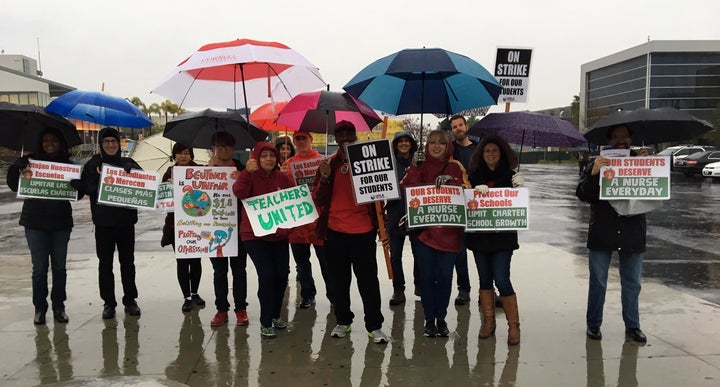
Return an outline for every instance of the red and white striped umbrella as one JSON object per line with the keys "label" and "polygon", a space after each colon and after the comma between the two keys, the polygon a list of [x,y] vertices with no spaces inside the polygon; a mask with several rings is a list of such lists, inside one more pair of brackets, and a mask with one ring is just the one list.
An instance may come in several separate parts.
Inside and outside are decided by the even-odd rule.
{"label": "red and white striped umbrella", "polygon": [[238,109],[244,107],[260,105],[267,102],[288,100],[300,93],[325,88],[326,84],[319,72],[318,68],[304,57],[284,44],[244,39],[238,39],[233,41],[207,44],[179,64],[152,92],[163,96],[183,107],[208,107]]}

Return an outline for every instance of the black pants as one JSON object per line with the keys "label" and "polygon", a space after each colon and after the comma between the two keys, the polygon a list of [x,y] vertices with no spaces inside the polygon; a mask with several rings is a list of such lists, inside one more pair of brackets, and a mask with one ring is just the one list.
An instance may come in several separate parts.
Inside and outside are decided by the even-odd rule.
{"label": "black pants", "polygon": [[95,227],[96,253],[99,260],[98,275],[98,279],[100,295],[106,305],[113,306],[117,306],[114,288],[113,257],[116,246],[120,265],[121,280],[124,294],[122,300],[124,306],[133,303],[138,296],[138,292],[135,282],[134,250],[135,244],[134,224],[133,226],[115,227]]}
{"label": "black pants", "polygon": [[228,265],[232,273],[233,278],[232,282],[234,305],[234,311],[246,309],[247,303],[247,274],[246,270],[247,260],[247,253],[243,243],[239,242],[238,256],[234,257],[210,257],[213,268],[213,282],[215,294],[215,304],[218,311],[228,311],[230,306],[228,299],[229,290],[228,275]]}
{"label": "black pants", "polygon": [[313,246],[318,260],[322,277],[326,286],[326,296],[330,302],[334,304],[331,282],[331,276],[329,273],[328,265],[325,253],[325,246],[321,245],[314,245],[302,243],[294,243],[290,245],[296,265],[297,274],[301,287],[301,298],[314,298],[317,292],[312,273],[311,256],[311,251],[310,247]]}
{"label": "black pants", "polygon": [[347,234],[328,229],[327,233],[326,252],[330,273],[334,279],[333,284],[333,289],[335,301],[335,315],[338,325],[351,325],[354,317],[353,313],[350,309],[350,285],[352,281],[352,273],[356,277],[358,289],[363,303],[365,328],[369,332],[380,329],[384,320],[381,310],[381,298],[379,286],[376,256],[377,245],[375,240],[376,234],[375,230],[361,234]]}
{"label": "black pants", "polygon": [[184,298],[188,298],[193,294],[197,294],[202,273],[202,267],[201,258],[184,258],[182,259],[176,259],[177,263],[177,278]]}

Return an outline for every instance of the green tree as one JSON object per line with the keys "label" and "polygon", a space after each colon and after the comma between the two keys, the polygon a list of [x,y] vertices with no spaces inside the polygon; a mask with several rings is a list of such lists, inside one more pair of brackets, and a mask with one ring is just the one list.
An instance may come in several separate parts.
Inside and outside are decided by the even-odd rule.
{"label": "green tree", "polygon": [[571,123],[577,128],[579,128],[580,105],[580,99],[578,95],[574,95],[573,100],[571,104]]}
{"label": "green tree", "polygon": [[161,110],[160,105],[156,103],[152,103],[147,109],[148,109],[148,115],[155,114],[157,114],[159,117],[161,114]]}

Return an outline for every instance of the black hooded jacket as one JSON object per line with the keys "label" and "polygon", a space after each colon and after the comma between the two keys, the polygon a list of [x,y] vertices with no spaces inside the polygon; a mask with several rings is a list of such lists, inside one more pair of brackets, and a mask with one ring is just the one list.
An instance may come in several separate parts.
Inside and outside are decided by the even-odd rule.
{"label": "black hooded jacket", "polygon": [[105,127],[99,133],[100,153],[95,155],[84,165],[81,179],[84,192],[90,197],[92,217],[93,222],[96,226],[107,227],[121,227],[134,225],[137,221],[137,209],[104,205],[97,203],[100,180],[100,173],[103,163],[117,167],[124,167],[129,164],[134,169],[142,169],[132,158],[122,157],[119,149],[116,155],[110,155],[105,152],[102,147],[102,141],[108,137],[113,137],[120,141],[120,137],[118,131],[113,128]]}
{"label": "black hooded jacket", "polygon": [[[412,160],[414,155],[418,149],[417,142],[410,132],[404,131],[399,131],[394,136],[392,143],[392,148],[395,159],[395,165],[397,177],[399,182],[404,178],[407,168],[411,166]],[[399,222],[406,212],[406,206],[404,190],[400,188],[401,197],[395,200],[391,200],[386,203],[385,208],[387,212],[386,227],[389,233],[397,235],[407,233],[407,228],[399,226]],[[408,138],[411,142],[411,147],[407,159],[399,155],[397,148],[397,144],[400,138]]]}
{"label": "black hooded jacket", "polygon": [[[25,199],[23,205],[19,222],[20,225],[33,229],[48,231],[54,231],[67,230],[73,228],[72,208],[70,202],[66,200],[36,199]],[[43,131],[40,135],[38,140],[39,142],[38,151],[33,154],[24,156],[15,161],[8,169],[7,178],[7,183],[9,187],[13,192],[17,192],[21,166],[27,165],[28,159],[62,163],[73,164],[69,157],[69,153],[66,141],[58,130],[50,128]],[[47,133],[54,133],[56,137],[60,139],[60,150],[58,154],[52,156],[45,153],[42,149],[42,138]],[[83,193],[79,192],[78,199],[82,198]]]}

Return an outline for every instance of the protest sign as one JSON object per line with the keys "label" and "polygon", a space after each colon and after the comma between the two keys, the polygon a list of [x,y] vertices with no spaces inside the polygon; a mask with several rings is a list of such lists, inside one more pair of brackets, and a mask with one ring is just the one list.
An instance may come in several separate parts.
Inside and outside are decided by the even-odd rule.
{"label": "protest sign", "polygon": [[111,166],[103,163],[100,178],[100,183],[97,203],[101,204],[133,208],[142,209],[154,209],[160,177],[158,173],[133,169],[130,173],[125,172],[123,168]]}
{"label": "protest sign", "polygon": [[319,166],[327,157],[319,157],[314,159],[298,161],[289,163],[289,169],[292,177],[296,185],[299,186],[304,184],[308,185],[310,192],[312,192],[315,175]]}
{"label": "protest sign", "polygon": [[406,203],[408,218],[408,227],[412,228],[432,226],[455,226],[464,227],[466,223],[465,202],[463,188],[458,186],[442,186],[438,189],[433,185],[422,186],[406,187]]}
{"label": "protest sign", "polygon": [[529,194],[527,188],[491,188],[487,194],[481,194],[475,189],[464,189],[467,206],[467,223],[466,232],[513,230],[528,230]]}
{"label": "protest sign", "polygon": [[174,212],[173,186],[171,182],[163,182],[158,185],[158,189],[156,201],[156,208],[162,212]]}
{"label": "protest sign", "polygon": [[654,156],[652,157],[610,157],[608,166],[601,167],[599,175],[600,183],[600,191],[599,200],[622,199],[663,200],[670,200],[670,161],[669,156]]}
{"label": "protest sign", "polygon": [[361,204],[375,201],[396,199],[400,197],[399,185],[396,177],[392,148],[388,139],[377,140],[347,145],[347,154],[354,190],[356,203]]}
{"label": "protest sign", "polygon": [[174,166],[173,171],[176,258],[210,257],[224,257],[237,256],[239,239],[238,226],[238,199],[233,195],[232,188],[234,180],[230,175],[237,169],[233,167],[202,167],[198,166],[186,167]]}
{"label": "protest sign", "polygon": [[29,159],[28,166],[20,173],[17,195],[20,199],[28,198],[62,200],[77,200],[77,191],[68,184],[71,179],[80,179],[81,166],[77,165],[43,161]]}
{"label": "protest sign", "polygon": [[532,53],[532,49],[504,48],[498,48],[496,55],[496,62],[494,75],[503,88],[498,100],[499,103],[506,102],[527,102],[530,66]]}
{"label": "protest sign", "polygon": [[311,192],[308,186],[304,184],[303,185],[273,192],[245,199],[242,202],[254,233],[258,237],[272,234],[279,228],[288,229],[311,223],[319,217],[311,196]]}

